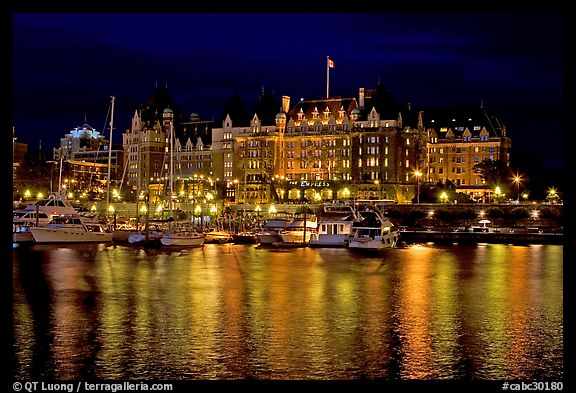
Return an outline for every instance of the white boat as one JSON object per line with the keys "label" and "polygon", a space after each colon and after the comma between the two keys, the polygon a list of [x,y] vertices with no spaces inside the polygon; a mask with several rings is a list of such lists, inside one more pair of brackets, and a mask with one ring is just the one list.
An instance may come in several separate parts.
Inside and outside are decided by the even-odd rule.
{"label": "white boat", "polygon": [[239,232],[232,235],[233,239],[234,244],[254,244],[258,243],[258,238],[254,232],[248,231],[242,231],[244,232]]}
{"label": "white boat", "polygon": [[30,204],[24,208],[13,211],[13,224],[16,225],[30,224],[34,226],[43,227],[50,223],[55,216],[66,215],[77,215],[78,211],[73,207],[70,201],[61,195],[56,193],[51,193],[48,197],[41,200],[34,204]]}
{"label": "white boat", "polygon": [[75,243],[98,242],[108,242],[112,241],[112,233],[105,230],[105,226],[97,222],[88,220],[79,216],[55,216],[50,223],[43,227],[30,227],[30,231],[36,243]]}
{"label": "white boat", "polygon": [[34,239],[31,232],[30,232],[29,228],[35,224],[28,223],[13,223],[13,243],[30,243],[34,242]]}
{"label": "white boat", "polygon": [[128,243],[137,246],[153,246],[153,247],[161,245],[161,240],[165,233],[159,228],[155,225],[150,225],[147,230],[138,231],[128,234]]}
{"label": "white boat", "polygon": [[311,238],[317,231],[317,219],[315,215],[305,215],[297,214],[293,221],[289,223],[284,231],[280,235],[283,243],[309,243]]}
{"label": "white boat", "polygon": [[160,241],[163,246],[174,246],[195,247],[199,247],[203,245],[206,238],[204,234],[196,232],[195,230],[187,228],[179,228],[179,229],[172,231],[165,232]]}
{"label": "white boat", "polygon": [[40,211],[36,212],[36,209],[32,210],[25,209],[21,209],[13,212],[13,225],[20,225],[29,224],[37,226],[45,226],[50,222],[54,215],[50,214]]}
{"label": "white boat", "polygon": [[270,246],[275,243],[282,242],[282,237],[281,239],[280,233],[284,231],[287,227],[291,220],[285,216],[284,218],[277,218],[269,219],[264,225],[261,231],[257,231],[256,235],[261,246]]}
{"label": "white boat", "polygon": [[122,224],[117,225],[115,229],[112,231],[113,235],[113,241],[118,242],[128,242],[128,237],[132,234],[138,233],[138,229],[133,225],[129,223],[120,223]]}
{"label": "white boat", "polygon": [[399,236],[399,231],[392,231],[393,225],[389,220],[384,218],[377,211],[363,211],[359,213],[361,221],[353,223],[353,233],[349,240],[348,248],[353,250],[376,251],[395,247]]}
{"label": "white boat", "polygon": [[209,244],[221,244],[230,242],[234,241],[231,233],[226,231],[220,230],[215,230],[204,233],[205,238],[204,243]]}
{"label": "white boat", "polygon": [[353,222],[357,221],[357,215],[351,205],[325,205],[323,213],[319,214],[317,232],[312,234],[309,245],[312,247],[348,247],[349,239],[352,235]]}

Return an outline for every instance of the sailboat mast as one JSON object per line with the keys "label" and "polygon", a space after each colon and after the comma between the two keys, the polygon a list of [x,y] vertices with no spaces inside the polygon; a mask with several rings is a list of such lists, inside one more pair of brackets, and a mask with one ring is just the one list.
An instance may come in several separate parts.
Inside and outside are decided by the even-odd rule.
{"label": "sailboat mast", "polygon": [[62,180],[62,173],[63,167],[62,169],[63,163],[63,152],[61,147],[60,150],[60,157],[59,174],[58,193],[60,194],[62,191],[62,184],[61,186]]}
{"label": "sailboat mast", "polygon": [[174,132],[173,121],[171,121],[170,124],[170,186],[169,203],[170,217],[172,217],[173,205],[172,207],[173,201],[173,161],[174,139]]}
{"label": "sailboat mast", "polygon": [[111,109],[110,132],[110,136],[108,152],[108,166],[107,189],[107,205],[111,204],[110,203],[110,194],[111,172],[112,149],[113,131],[114,108],[115,97],[111,96],[112,101],[111,102]]}

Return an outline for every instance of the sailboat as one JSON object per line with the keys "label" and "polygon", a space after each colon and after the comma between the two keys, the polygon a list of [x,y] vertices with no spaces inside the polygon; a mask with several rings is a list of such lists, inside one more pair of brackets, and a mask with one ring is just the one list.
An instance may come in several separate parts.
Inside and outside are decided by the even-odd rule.
{"label": "sailboat", "polygon": [[[198,247],[202,246],[205,241],[206,237],[203,233],[199,233],[190,225],[186,225],[170,229],[162,234],[160,241],[163,246],[175,246]],[[168,195],[169,199],[170,219],[172,219],[173,207],[173,189],[174,185],[173,178],[173,162],[174,140],[174,130],[173,121],[170,121],[170,133],[169,137],[170,151],[170,168],[169,187],[170,191]],[[168,113],[172,111],[168,108],[163,112]]]}

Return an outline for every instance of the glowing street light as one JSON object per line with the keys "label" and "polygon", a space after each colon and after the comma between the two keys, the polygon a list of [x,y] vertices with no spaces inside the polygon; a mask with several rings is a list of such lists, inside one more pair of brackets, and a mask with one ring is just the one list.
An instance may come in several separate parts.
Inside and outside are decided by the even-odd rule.
{"label": "glowing street light", "polygon": [[518,204],[520,201],[520,194],[519,189],[521,181],[521,176],[519,175],[515,175],[515,177],[513,179],[514,183],[516,183],[517,187],[517,198]]}
{"label": "glowing street light", "polygon": [[420,177],[422,176],[422,172],[420,170],[416,170],[414,173],[414,175],[417,179],[417,201],[418,205],[420,203],[419,194],[419,189]]}
{"label": "glowing street light", "polygon": [[547,190],[548,194],[547,199],[551,202],[555,201],[559,198],[557,192],[556,188],[552,186]]}
{"label": "glowing street light", "polygon": [[448,199],[448,196],[446,192],[444,191],[440,194],[440,198],[442,202],[446,203]]}
{"label": "glowing street light", "polygon": [[498,186],[496,186],[495,191],[496,199],[498,203],[500,197],[502,193],[500,187]]}

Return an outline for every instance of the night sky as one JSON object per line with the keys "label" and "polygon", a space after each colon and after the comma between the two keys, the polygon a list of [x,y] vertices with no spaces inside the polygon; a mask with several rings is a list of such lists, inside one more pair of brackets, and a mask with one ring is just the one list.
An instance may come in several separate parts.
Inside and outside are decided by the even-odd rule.
{"label": "night sky", "polygon": [[240,94],[247,108],[251,109],[263,88],[278,97],[289,95],[293,105],[299,98],[321,98],[326,93],[326,57],[330,56],[336,67],[330,71],[330,95],[335,96],[357,96],[359,87],[372,88],[380,81],[387,85],[398,103],[410,101],[415,109],[457,106],[484,106],[486,110],[506,124],[513,144],[513,154],[533,157],[549,168],[563,168],[564,115],[563,110],[563,19],[561,14],[543,11],[536,13],[334,13],[189,13],[169,14],[147,13],[15,13],[13,17],[13,121],[16,137],[33,149],[37,148],[40,140],[52,159],[52,149],[69,130],[86,122],[100,131],[107,127],[106,118],[111,96],[115,96],[114,142],[119,142],[135,111],[151,94],[156,86],[167,86],[182,113],[197,112],[203,120],[220,119],[224,105],[234,93]]}

